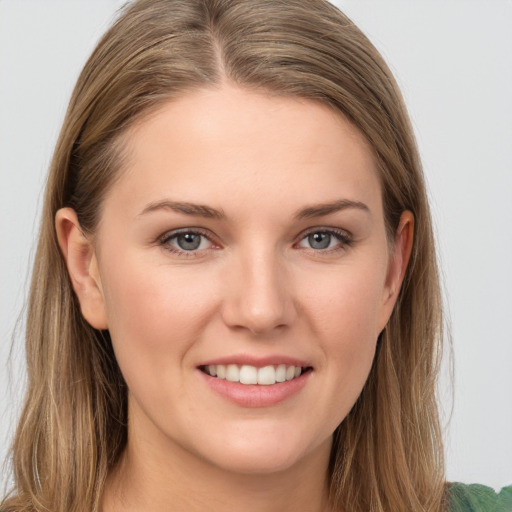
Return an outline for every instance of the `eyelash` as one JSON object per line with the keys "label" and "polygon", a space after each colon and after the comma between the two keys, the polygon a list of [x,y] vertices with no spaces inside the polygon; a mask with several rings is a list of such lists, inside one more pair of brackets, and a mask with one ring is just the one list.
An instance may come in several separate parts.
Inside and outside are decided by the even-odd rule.
{"label": "eyelash", "polygon": [[[215,247],[215,243],[212,239],[211,234],[198,228],[185,228],[177,231],[168,232],[159,238],[158,243],[166,250],[177,255],[190,258],[203,256],[204,252],[212,250],[212,246],[206,249],[196,250],[183,250],[169,243],[181,235],[197,235],[207,239]],[[327,254],[345,250],[354,242],[351,234],[343,230],[332,228],[313,228],[305,232],[301,233],[299,241],[294,244],[295,247],[309,236],[315,234],[325,234],[334,237],[340,244],[332,248],[318,249],[304,247],[304,249],[319,254]]]}
{"label": "eyelash", "polygon": [[340,243],[337,246],[330,248],[323,249],[305,248],[307,250],[312,251],[317,254],[328,254],[345,250],[353,244],[353,238],[351,234],[344,230],[333,228],[313,228],[301,234],[298,244],[309,236],[315,234],[325,234],[335,238]]}
{"label": "eyelash", "polygon": [[211,248],[200,250],[183,250],[175,246],[171,245],[171,241],[182,235],[198,235],[208,240],[213,245],[215,245],[210,234],[207,232],[198,228],[186,228],[176,231],[168,232],[159,238],[159,244],[166,250],[177,255],[190,258],[203,256],[204,252],[213,249]]}

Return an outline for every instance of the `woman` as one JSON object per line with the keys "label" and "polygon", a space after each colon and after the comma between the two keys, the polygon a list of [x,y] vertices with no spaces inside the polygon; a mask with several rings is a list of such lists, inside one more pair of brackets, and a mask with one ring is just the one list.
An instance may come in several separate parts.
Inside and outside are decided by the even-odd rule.
{"label": "woman", "polygon": [[357,28],[333,7],[323,2],[152,1],[133,2],[105,35],[85,67],[74,92],[50,170],[28,314],[27,343],[30,387],[14,445],[15,491],[1,506],[7,510],[240,510],[447,510],[457,493],[446,493],[434,387],[442,332],[438,279],[429,213],[419,161],[407,116],[392,76],[379,55]]}

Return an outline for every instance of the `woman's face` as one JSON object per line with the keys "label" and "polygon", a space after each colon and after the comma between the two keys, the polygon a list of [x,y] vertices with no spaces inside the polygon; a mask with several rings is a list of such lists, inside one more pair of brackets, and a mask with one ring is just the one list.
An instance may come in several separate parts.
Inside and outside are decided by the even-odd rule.
{"label": "woman's face", "polygon": [[83,294],[75,284],[85,316],[94,327],[109,329],[117,358],[129,390],[129,439],[156,456],[188,456],[223,469],[247,473],[270,472],[289,468],[307,457],[328,456],[332,433],[354,405],[370,372],[379,333],[389,318],[399,286],[410,224],[406,224],[393,249],[386,237],[380,186],[371,150],[356,128],[325,106],[305,100],[269,96],[229,86],[193,92],[169,103],[129,132],[125,141],[130,153],[120,178],[106,196],[89,268],[93,290]]}

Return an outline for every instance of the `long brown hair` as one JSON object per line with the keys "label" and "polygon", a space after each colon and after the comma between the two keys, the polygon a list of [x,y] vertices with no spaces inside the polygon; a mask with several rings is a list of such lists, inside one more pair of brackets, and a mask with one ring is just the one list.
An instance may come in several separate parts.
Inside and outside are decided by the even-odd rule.
{"label": "long brown hair", "polygon": [[217,85],[227,80],[241,87],[262,89],[276,95],[295,96],[325,103],[356,125],[372,146],[378,166],[388,235],[391,240],[403,210],[411,210],[415,218],[414,248],[400,295],[389,323],[381,335],[370,376],[354,408],[334,433],[330,472],[331,499],[335,510],[348,503],[353,512],[411,511],[440,512],[443,508],[444,466],[435,388],[442,337],[442,314],[438,272],[430,215],[420,161],[408,116],[393,76],[376,49],[354,24],[326,0],[140,0],[127,5],[99,43],[82,72],[73,93],[50,168],[29,301],[26,338],[28,388],[12,451],[15,487],[0,507],[8,511],[97,512],[106,476],[119,459],[127,440],[127,389],[115,359],[108,332],[95,330],[83,318],[58,246],[53,220],[59,207],[73,206],[84,231],[93,232],[100,216],[103,196],[113,183],[123,162],[122,136],[126,129],[167,101],[194,88]]}

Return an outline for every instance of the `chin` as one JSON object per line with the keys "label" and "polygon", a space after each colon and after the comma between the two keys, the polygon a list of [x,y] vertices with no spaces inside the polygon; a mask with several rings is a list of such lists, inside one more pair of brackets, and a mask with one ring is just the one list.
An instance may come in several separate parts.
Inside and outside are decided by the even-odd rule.
{"label": "chin", "polygon": [[260,475],[284,472],[291,469],[297,464],[301,458],[297,453],[282,452],[264,453],[249,452],[247,453],[240,453],[232,454],[232,456],[224,457],[221,466],[224,470],[235,473],[249,475]]}
{"label": "chin", "polygon": [[322,441],[304,440],[296,431],[291,433],[289,429],[285,433],[267,432],[260,432],[255,435],[241,436],[231,435],[220,444],[210,442],[208,453],[202,454],[214,465],[228,472],[249,475],[260,475],[284,472],[292,469],[300,464],[307,458],[319,456],[328,460],[332,439],[332,435]]}

